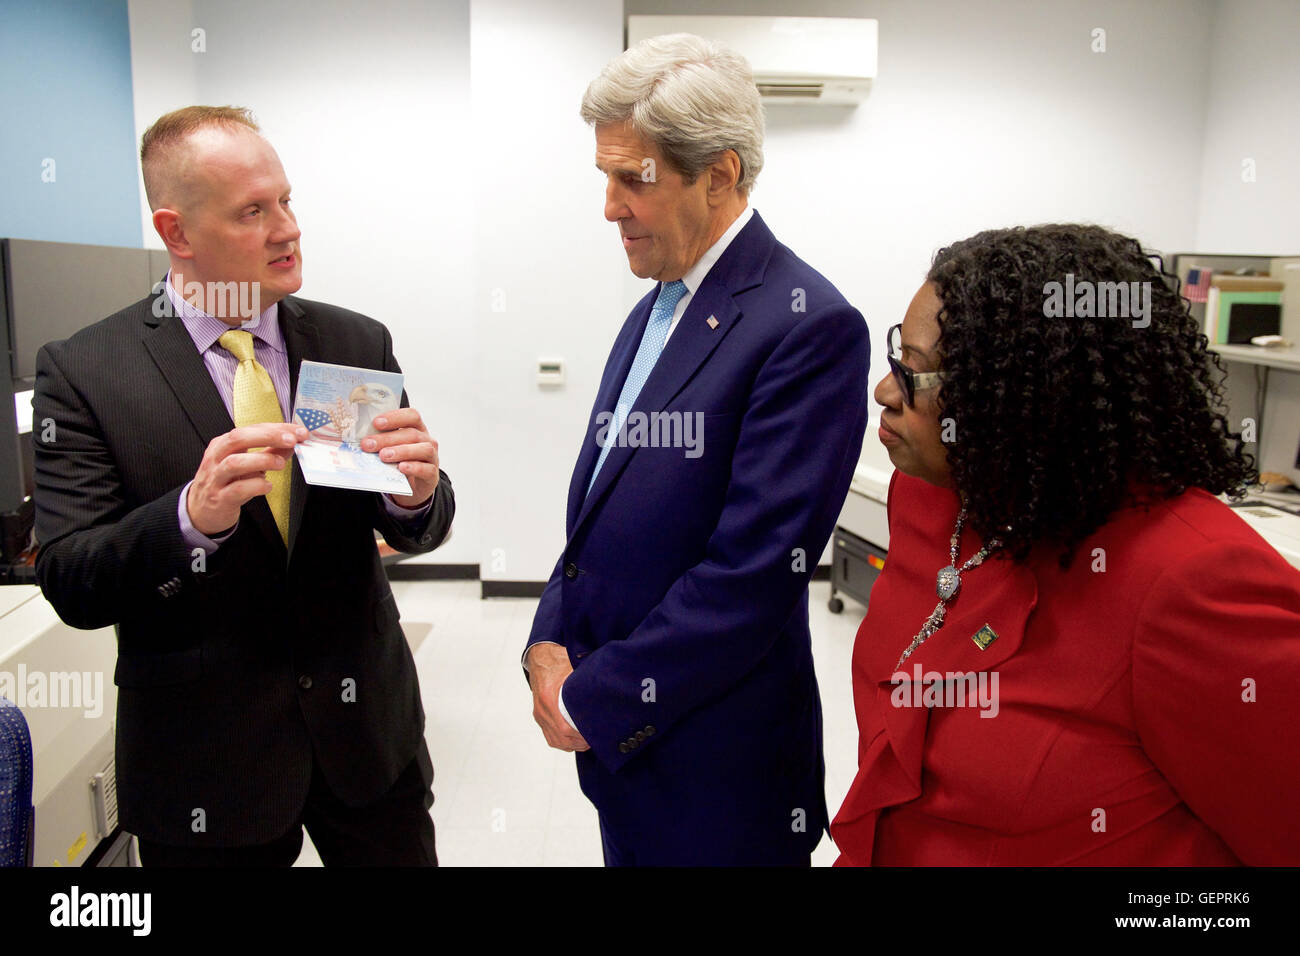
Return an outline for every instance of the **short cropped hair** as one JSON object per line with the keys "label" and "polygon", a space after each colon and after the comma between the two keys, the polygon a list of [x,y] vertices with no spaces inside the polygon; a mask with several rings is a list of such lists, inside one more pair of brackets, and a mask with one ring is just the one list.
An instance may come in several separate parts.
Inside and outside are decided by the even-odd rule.
{"label": "short cropped hair", "polygon": [[215,126],[230,129],[245,128],[260,134],[260,128],[248,108],[229,106],[189,106],[162,115],[142,136],[140,155],[146,194],[151,210],[156,210],[163,203],[166,190],[166,166],[178,146],[192,133],[202,128]]}
{"label": "short cropped hair", "polygon": [[629,122],[638,134],[654,143],[670,164],[691,184],[723,151],[734,150],[740,159],[741,173],[737,189],[748,195],[763,165],[764,112],[747,59],[724,45],[690,34],[681,33],[654,37],[641,41],[610,62],[587,88],[581,106],[581,117],[591,126]]}

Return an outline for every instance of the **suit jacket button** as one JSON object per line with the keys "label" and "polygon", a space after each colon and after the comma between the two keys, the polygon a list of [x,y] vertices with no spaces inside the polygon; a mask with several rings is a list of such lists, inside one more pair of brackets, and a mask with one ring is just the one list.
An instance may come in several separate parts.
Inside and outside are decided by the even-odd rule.
{"label": "suit jacket button", "polygon": [[156,589],[158,593],[162,596],[168,596],[166,585],[160,584]]}
{"label": "suit jacket button", "polygon": [[627,742],[629,749],[635,750],[639,746],[639,742],[633,737],[629,738]]}
{"label": "suit jacket button", "polygon": [[572,563],[568,563],[565,567],[564,572],[566,578],[570,580],[576,579],[579,573],[576,565]]}
{"label": "suit jacket button", "polygon": [[625,742],[619,744],[619,752],[623,754],[628,753],[630,749],[627,743]]}
{"label": "suit jacket button", "polygon": [[305,690],[310,689],[313,684],[312,679],[309,675],[304,675],[299,678],[298,682],[300,687]]}
{"label": "suit jacket button", "polygon": [[651,725],[647,725],[643,732],[646,737],[653,736],[656,732],[655,728]]}
{"label": "suit jacket button", "polygon": [[646,734],[642,731],[638,731],[635,735],[635,739],[638,743],[643,742],[646,738]]}

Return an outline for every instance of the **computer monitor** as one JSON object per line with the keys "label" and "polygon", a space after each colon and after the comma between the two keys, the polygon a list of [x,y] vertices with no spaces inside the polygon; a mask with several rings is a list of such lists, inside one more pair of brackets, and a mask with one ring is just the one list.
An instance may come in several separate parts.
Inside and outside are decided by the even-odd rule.
{"label": "computer monitor", "polygon": [[167,269],[167,254],[143,249],[16,239],[0,240],[0,257],[4,274],[4,309],[7,319],[12,374],[16,389],[29,389],[34,385],[36,353],[45,342],[62,339],[144,297]]}

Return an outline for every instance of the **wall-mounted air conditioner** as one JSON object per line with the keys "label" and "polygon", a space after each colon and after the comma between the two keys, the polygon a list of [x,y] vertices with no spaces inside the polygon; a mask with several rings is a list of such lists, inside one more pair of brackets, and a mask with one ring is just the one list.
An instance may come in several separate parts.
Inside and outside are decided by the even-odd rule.
{"label": "wall-mounted air conditioner", "polygon": [[765,104],[786,103],[857,104],[865,97],[877,72],[878,20],[872,19],[734,16],[698,16],[634,15],[628,17],[628,42],[630,46],[648,37],[672,33],[691,33],[727,44],[748,58]]}

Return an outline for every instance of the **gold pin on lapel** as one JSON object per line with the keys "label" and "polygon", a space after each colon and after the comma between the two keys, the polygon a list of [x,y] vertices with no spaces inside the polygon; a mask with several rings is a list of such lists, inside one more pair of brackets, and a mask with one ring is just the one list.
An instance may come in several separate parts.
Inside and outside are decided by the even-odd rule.
{"label": "gold pin on lapel", "polygon": [[719,324],[719,322],[714,315],[710,315],[706,321],[710,328],[716,330]]}
{"label": "gold pin on lapel", "polygon": [[999,637],[987,623],[972,636],[972,640],[981,650],[985,650],[994,641]]}

